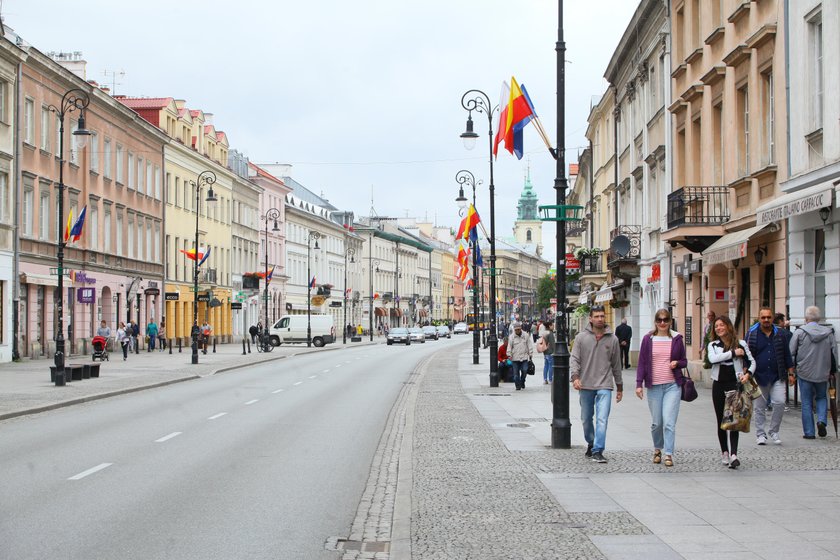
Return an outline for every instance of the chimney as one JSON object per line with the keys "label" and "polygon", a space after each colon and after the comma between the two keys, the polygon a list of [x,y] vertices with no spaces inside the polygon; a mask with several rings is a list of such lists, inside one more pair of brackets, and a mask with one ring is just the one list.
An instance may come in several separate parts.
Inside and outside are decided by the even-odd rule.
{"label": "chimney", "polygon": [[63,67],[84,80],[86,80],[86,61],[83,59],[81,51],[74,51],[72,52],[50,52],[46,54]]}
{"label": "chimney", "polygon": [[214,115],[215,114],[205,112],[204,115],[205,118],[204,123],[206,125],[214,125],[213,119]]}

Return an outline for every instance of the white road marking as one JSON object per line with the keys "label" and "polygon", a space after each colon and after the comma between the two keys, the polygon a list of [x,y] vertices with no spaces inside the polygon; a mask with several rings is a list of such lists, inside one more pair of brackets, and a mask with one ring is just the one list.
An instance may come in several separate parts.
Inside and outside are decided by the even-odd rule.
{"label": "white road marking", "polygon": [[296,386],[300,385],[304,382],[301,381],[299,382],[297,382],[292,385]]}
{"label": "white road marking", "polygon": [[330,370],[328,369],[324,369],[322,373],[329,373]]}
{"label": "white road marking", "polygon": [[309,376],[309,379],[313,379],[317,378],[317,375],[316,375]]}
{"label": "white road marking", "polygon": [[272,394],[276,394],[284,391],[284,389],[280,388],[282,389],[278,389],[274,391],[272,391]]}
{"label": "white road marking", "polygon": [[342,364],[337,364],[337,365],[333,367],[336,369],[340,368]]}
{"label": "white road marking", "polygon": [[182,434],[182,432],[173,432],[159,439],[155,440],[155,443],[162,443],[167,441]]}
{"label": "white road marking", "polygon": [[208,420],[214,420],[219,418],[227,414],[226,412],[222,412],[208,418]]}
{"label": "white road marking", "polygon": [[259,401],[259,399],[254,399],[244,403],[246,405],[250,405],[255,403]]}
{"label": "white road marking", "polygon": [[114,463],[103,463],[99,465],[87,470],[80,473],[72,477],[68,478],[68,480],[79,480],[104,469],[112,465]]}

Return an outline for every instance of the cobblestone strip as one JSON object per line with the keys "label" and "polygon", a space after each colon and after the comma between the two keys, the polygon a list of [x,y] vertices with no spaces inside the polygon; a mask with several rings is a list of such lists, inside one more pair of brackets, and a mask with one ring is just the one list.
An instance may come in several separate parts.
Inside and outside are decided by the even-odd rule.
{"label": "cobblestone strip", "polygon": [[326,544],[327,549],[344,551],[340,560],[384,560],[390,558],[390,547],[399,469],[400,454],[406,427],[407,404],[423,366],[424,361],[410,375],[405,385],[398,396],[390,412],[372,463],[369,477],[347,539],[329,539]]}
{"label": "cobblestone strip", "polygon": [[464,393],[457,372],[457,353],[436,354],[420,381],[415,412],[412,505],[412,559],[488,560],[533,559],[594,559],[603,557],[581,528],[574,527],[575,521],[558,505],[530,467],[519,456],[508,451]]}

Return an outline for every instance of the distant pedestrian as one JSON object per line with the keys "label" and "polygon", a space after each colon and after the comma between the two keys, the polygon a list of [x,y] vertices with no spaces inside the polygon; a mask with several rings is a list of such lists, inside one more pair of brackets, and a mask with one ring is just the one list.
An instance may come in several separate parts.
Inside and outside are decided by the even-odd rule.
{"label": "distant pedestrian", "polygon": [[352,324],[348,323],[345,327],[345,333],[347,337],[352,337],[354,332],[354,328]]}
{"label": "distant pedestrian", "polygon": [[736,338],[734,328],[729,318],[725,316],[715,318],[712,341],[708,345],[707,352],[712,368],[711,378],[713,378],[712,397],[717,423],[717,433],[722,456],[720,461],[735,470],[741,463],[737,456],[739,437],[739,432],[734,430],[726,431],[721,428],[727,392],[738,390],[738,383],[745,383],[754,372],[756,365],[746,342]]}
{"label": "distant pedestrian", "polygon": [[[786,384],[793,381],[793,362],[787,340],[781,329],[773,325],[774,313],[770,307],[762,307],[759,311],[759,322],[752,326],[747,335],[748,347],[756,362],[755,379],[763,395],[755,399],[753,413],[755,424],[757,445],[765,445],[769,438],[775,444],[782,444],[779,435],[784,409]],[[768,399],[772,404],[772,415],[769,427],[765,432],[766,407]]]}
{"label": "distant pedestrian", "polygon": [[252,325],[249,329],[249,334],[251,337],[251,342],[252,344],[256,344],[256,338],[259,331],[260,330],[258,326],[254,325]]}
{"label": "distant pedestrian", "polygon": [[635,394],[639,399],[643,399],[644,387],[647,388],[647,397],[651,418],[651,432],[654,448],[653,463],[658,464],[664,460],[665,467],[672,467],[675,447],[675,432],[681,401],[682,370],[687,366],[686,351],[683,335],[671,330],[671,314],[666,308],[656,311],[654,328],[642,338],[638,359]]}
{"label": "distant pedestrian", "polygon": [[154,351],[155,347],[155,343],[158,335],[159,330],[154,318],[151,318],[146,328],[146,336],[148,339],[148,344],[147,351],[150,352]]}
{"label": "distant pedestrian", "polygon": [[159,351],[163,352],[166,347],[166,332],[165,319],[162,319],[158,329],[158,336],[157,334],[158,341],[158,345]]}
{"label": "distant pedestrian", "polygon": [[122,349],[123,353],[124,361],[127,360],[129,349],[131,342],[131,337],[126,326],[124,322],[120,322],[116,337],[117,341],[120,345]]}
{"label": "distant pedestrian", "polygon": [[527,374],[529,361],[533,358],[534,346],[530,333],[523,331],[523,325],[519,322],[514,323],[514,332],[509,336],[507,346],[507,354],[512,363],[512,369],[516,390],[521,390],[525,388],[525,381]]}
{"label": "distant pedestrian", "polygon": [[361,323],[360,322],[357,326],[356,331],[357,334],[360,338],[362,336],[364,331],[363,327]]}
{"label": "distant pedestrian", "polygon": [[509,359],[507,351],[507,339],[503,337],[502,343],[499,347],[497,353],[498,365],[498,369],[500,376],[500,380],[503,382],[507,382],[512,381],[512,361]]}
{"label": "distant pedestrian", "polygon": [[815,439],[814,430],[814,404],[816,404],[817,430],[820,437],[827,436],[827,390],[829,378],[837,373],[837,352],[833,329],[819,324],[821,312],[817,306],[810,306],[805,311],[806,324],[794,332],[790,344],[790,351],[793,357],[795,376],[798,380],[801,399],[801,413],[804,439]]}
{"label": "distant pedestrian", "polygon": [[579,391],[579,397],[584,435],[587,445],[586,456],[599,463],[606,463],[607,459],[603,456],[613,388],[616,390],[616,404],[622,400],[623,392],[623,384],[621,373],[620,352],[618,339],[606,324],[606,317],[603,307],[591,307],[589,314],[589,325],[575,337],[570,360],[570,371],[574,389]]}
{"label": "distant pedestrian", "polygon": [[615,329],[615,334],[619,341],[621,353],[621,363],[624,368],[630,368],[631,366],[629,356],[630,345],[632,337],[632,328],[627,323],[627,319],[623,318],[620,325]]}
{"label": "distant pedestrian", "polygon": [[556,341],[553,331],[553,324],[549,322],[542,323],[545,327],[544,333],[541,337],[544,348],[542,351],[544,358],[544,369],[543,374],[544,380],[544,384],[549,384],[553,382],[553,355],[555,351]]}
{"label": "distant pedestrian", "polygon": [[134,352],[139,352],[139,339],[140,329],[138,321],[133,321],[131,324],[131,335]]}
{"label": "distant pedestrian", "polygon": [[101,336],[107,339],[111,337],[111,329],[107,325],[106,321],[102,320],[99,327],[97,329],[96,335]]}
{"label": "distant pedestrian", "polygon": [[212,332],[212,328],[206,319],[201,328],[201,333],[203,341],[203,353],[207,355],[207,350],[210,338]]}
{"label": "distant pedestrian", "polygon": [[538,334],[539,330],[538,326],[536,322],[532,322],[530,325],[530,332],[533,339],[533,342],[536,342],[538,338]]}

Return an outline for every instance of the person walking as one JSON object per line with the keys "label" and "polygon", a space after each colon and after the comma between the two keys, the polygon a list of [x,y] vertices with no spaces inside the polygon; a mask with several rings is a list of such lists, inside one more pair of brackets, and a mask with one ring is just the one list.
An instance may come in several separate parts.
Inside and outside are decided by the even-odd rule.
{"label": "person walking", "polygon": [[[792,385],[793,362],[787,341],[782,331],[773,324],[774,314],[770,307],[762,307],[759,311],[759,322],[751,327],[747,335],[747,342],[750,352],[756,360],[755,379],[763,395],[754,400],[754,414],[757,445],[765,445],[768,438],[776,445],[781,444],[779,433],[784,412],[785,394],[785,386],[790,377]],[[765,432],[766,411],[768,399],[772,405],[772,415],[769,427]]]}
{"label": "person walking", "polygon": [[159,325],[157,339],[158,337],[158,347],[160,352],[165,351],[166,347],[166,333],[165,318],[162,319]]}
{"label": "person walking", "polygon": [[523,331],[523,324],[517,321],[514,325],[514,332],[509,336],[507,346],[507,354],[512,363],[514,382],[517,390],[521,390],[525,388],[525,381],[527,374],[529,361],[532,359],[534,351],[534,344],[530,333]]}
{"label": "person walking", "polygon": [[721,429],[726,396],[726,392],[737,390],[739,381],[744,384],[755,370],[756,365],[746,342],[736,338],[734,328],[729,318],[721,315],[714,320],[713,337],[707,348],[708,359],[712,365],[711,379],[713,379],[712,396],[717,422],[717,433],[722,456],[722,463],[728,465],[730,469],[736,469],[741,463],[737,456],[739,437],[739,432],[734,430],[728,431]]}
{"label": "person walking", "polygon": [[148,344],[147,351],[150,352],[154,351],[155,347],[155,344],[159,330],[154,318],[151,318],[146,328],[146,336],[149,342]]}
{"label": "person walking", "polygon": [[623,394],[619,343],[617,338],[607,325],[604,308],[597,306],[591,308],[589,314],[589,325],[575,337],[570,360],[570,372],[574,389],[579,391],[579,397],[584,435],[587,445],[586,456],[599,463],[606,463],[607,459],[603,456],[613,388],[616,390],[616,403],[621,402]]}
{"label": "person walking", "polygon": [[252,325],[249,329],[249,334],[251,337],[251,342],[252,344],[256,344],[256,337],[259,332],[260,329],[261,328],[255,325]]}
{"label": "person walking", "polygon": [[794,332],[790,344],[790,352],[793,357],[795,376],[798,380],[801,399],[801,414],[804,439],[815,439],[814,420],[814,405],[816,405],[817,431],[821,438],[827,436],[827,389],[829,377],[837,373],[836,342],[832,328],[820,325],[821,311],[817,306],[811,306],[805,309],[806,324]]}
{"label": "person walking", "polygon": [[644,396],[644,388],[647,388],[647,397],[651,418],[651,432],[654,448],[653,463],[658,464],[662,462],[664,453],[664,465],[671,468],[674,463],[673,458],[675,447],[675,430],[681,402],[681,387],[683,380],[682,370],[687,366],[686,349],[683,335],[671,330],[671,315],[667,309],[661,309],[656,312],[654,329],[642,338],[637,368],[635,395],[642,400]]}
{"label": "person walking", "polygon": [[543,370],[544,384],[549,384],[553,382],[553,355],[555,351],[556,343],[556,339],[553,330],[553,324],[550,322],[544,322],[545,331],[541,338],[544,342],[544,348],[542,351],[544,358],[544,366]]}
{"label": "person walking", "polygon": [[127,328],[124,322],[120,322],[116,337],[117,341],[121,346],[123,354],[124,360],[127,360],[129,349],[131,342],[131,337]]}
{"label": "person walking", "polygon": [[632,328],[627,323],[627,319],[623,318],[620,325],[615,329],[615,334],[619,341],[621,353],[621,359],[622,367],[629,369],[631,366],[629,356],[630,344],[632,337]]}
{"label": "person walking", "polygon": [[203,354],[207,354],[208,345],[212,331],[212,328],[206,319],[201,327],[201,331],[203,342]]}
{"label": "person walking", "polygon": [[139,353],[139,339],[140,329],[138,320],[131,322],[131,336],[132,340],[133,348],[135,352]]}

